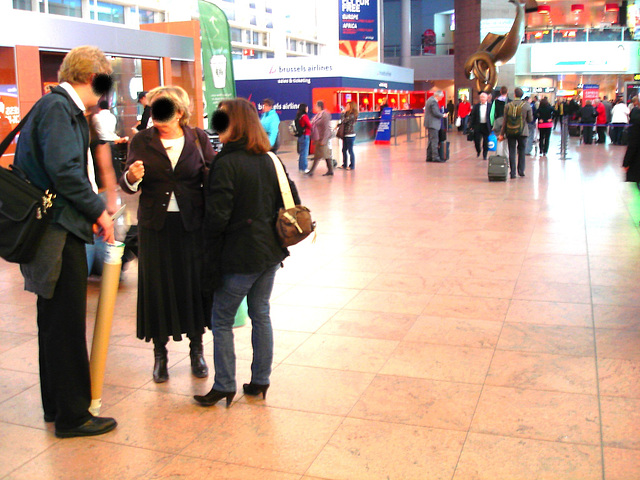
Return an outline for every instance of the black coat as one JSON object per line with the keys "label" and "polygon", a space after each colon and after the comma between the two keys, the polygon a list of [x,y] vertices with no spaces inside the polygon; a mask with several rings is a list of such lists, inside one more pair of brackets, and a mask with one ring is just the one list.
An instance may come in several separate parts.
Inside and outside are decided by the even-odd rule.
{"label": "black coat", "polygon": [[597,116],[595,108],[591,105],[586,105],[580,109],[579,113],[580,119],[580,123],[589,124],[595,124]]}
{"label": "black coat", "polygon": [[[470,116],[470,125],[473,130],[479,131],[480,125],[480,103],[478,103],[473,105],[472,110]],[[487,102],[486,121],[487,127],[489,132],[491,131],[492,127],[490,116],[490,114],[492,107],[491,103]]]}
{"label": "black coat", "polygon": [[[287,249],[281,246],[275,230],[275,222],[277,214],[283,203],[276,172],[272,159],[268,154],[252,154],[245,150],[242,142],[226,143],[216,157],[210,174],[205,196],[206,210],[204,226],[205,260],[205,289],[216,284],[221,274],[230,273],[248,274],[261,272],[283,261],[289,254]],[[295,184],[289,180],[293,197],[296,204],[301,204]]]}
{"label": "black coat", "polygon": [[[184,146],[175,169],[172,169],[170,160],[160,139],[157,129],[152,127],[141,131],[133,137],[129,149],[128,157],[124,171],[127,172],[131,164],[137,160],[143,160],[145,173],[139,188],[141,192],[138,210],[138,225],[158,231],[163,228],[171,193],[174,192],[184,226],[187,231],[194,231],[201,227],[204,215],[203,175],[204,167],[202,158],[197,148],[194,130],[190,128],[183,128],[185,139]],[[196,129],[206,164],[210,164],[215,154],[206,133],[200,129]],[[134,193],[127,185],[123,174],[119,184],[125,192]]]}
{"label": "black coat", "polygon": [[640,182],[640,123],[638,123],[629,125],[628,138],[628,144],[623,163],[623,167],[627,168],[626,181],[633,182]]}
{"label": "black coat", "polygon": [[17,145],[14,163],[24,171],[32,183],[43,190],[52,189],[56,194],[51,215],[51,221],[58,224],[88,243],[93,243],[92,225],[105,209],[104,201],[93,191],[87,175],[87,167],[89,140],[89,129],[84,113],[62,87],[53,87],[50,94],[41,98],[34,106],[21,132]]}

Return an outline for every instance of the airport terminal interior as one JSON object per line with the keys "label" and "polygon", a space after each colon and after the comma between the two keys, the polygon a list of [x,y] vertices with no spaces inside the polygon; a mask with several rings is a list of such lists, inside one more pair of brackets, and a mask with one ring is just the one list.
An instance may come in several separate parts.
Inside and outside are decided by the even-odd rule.
{"label": "airport terminal interior", "polygon": [[[478,479],[631,480],[640,478],[640,229],[640,193],[635,183],[625,183],[621,166],[625,146],[586,144],[571,136],[566,157],[560,155],[560,130],[553,132],[548,156],[528,155],[525,176],[503,182],[487,182],[487,165],[461,133],[450,131],[451,157],[447,163],[425,163],[425,137],[401,138],[387,146],[356,144],[357,169],[325,177],[323,165],[313,177],[298,174],[294,144],[285,144],[280,155],[318,225],[315,242],[310,238],[293,247],[277,276],[271,304],[275,338],[275,362],[267,398],[238,395],[230,406],[199,407],[191,396],[207,392],[213,379],[195,379],[190,372],[188,341],[169,342],[169,381],[158,385],[152,381],[153,347],[135,337],[137,272],[135,261],[121,278],[108,356],[101,414],[117,418],[118,428],[97,438],[56,439],[52,424],[43,421],[38,374],[35,295],[25,292],[18,266],[0,261],[0,479],[270,479],[277,480]],[[250,323],[235,329],[238,384],[249,381],[251,352]],[[89,282],[87,337],[90,346],[101,279],[94,277]],[[212,368],[212,336],[205,336],[206,359]]]}

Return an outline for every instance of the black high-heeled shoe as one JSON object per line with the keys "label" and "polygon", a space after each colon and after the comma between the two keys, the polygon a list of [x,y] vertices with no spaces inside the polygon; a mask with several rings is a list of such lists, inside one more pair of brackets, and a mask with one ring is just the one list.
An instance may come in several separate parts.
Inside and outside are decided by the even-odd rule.
{"label": "black high-heeled shoe", "polygon": [[205,406],[212,406],[214,405],[223,398],[226,398],[226,407],[229,408],[232,401],[234,397],[236,392],[226,392],[216,391],[213,387],[208,394],[204,395],[195,395],[194,398],[200,405]]}
{"label": "black high-heeled shoe", "polygon": [[247,384],[243,384],[243,390],[245,395],[258,396],[261,392],[264,400],[266,398],[266,393],[270,385],[268,384],[264,385],[252,383]]}

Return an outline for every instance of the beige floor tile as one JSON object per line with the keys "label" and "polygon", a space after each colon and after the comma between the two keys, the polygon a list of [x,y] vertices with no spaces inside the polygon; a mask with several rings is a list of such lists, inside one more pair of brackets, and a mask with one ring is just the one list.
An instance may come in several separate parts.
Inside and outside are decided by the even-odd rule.
{"label": "beige floor tile", "polygon": [[358,479],[364,480],[396,478],[405,480],[440,479],[451,479],[464,439],[464,433],[419,427],[353,419],[346,419],[314,462],[307,473],[312,476],[345,480]]}
{"label": "beige floor tile", "polygon": [[446,280],[438,276],[429,276],[416,274],[385,273],[378,274],[368,286],[368,289],[380,291],[409,292],[419,294],[436,294]]}
{"label": "beige floor tile", "polygon": [[509,306],[509,301],[505,299],[498,299],[474,297],[435,295],[423,311],[423,315],[446,317],[462,318],[503,322]]}
{"label": "beige floor tile", "polygon": [[606,447],[623,448],[640,450],[640,399],[601,396],[602,426],[603,445]]}
{"label": "beige floor tile", "polygon": [[300,480],[299,474],[291,474],[258,468],[254,468],[231,464],[206,460],[187,456],[176,456],[165,466],[147,478],[150,480],[181,480],[185,479],[194,480],[245,480],[249,479],[272,480]]}
{"label": "beige floor tile", "polygon": [[[3,433],[0,436],[0,475],[2,478],[6,475],[19,468],[47,450],[58,441],[51,433],[27,427],[5,423],[0,423],[0,429]],[[39,475],[31,478],[46,478]]]}
{"label": "beige floor tile", "polygon": [[0,369],[4,369],[28,373],[39,373],[38,354],[38,340],[36,337],[32,337],[31,339],[0,354]]}
{"label": "beige floor tile", "polygon": [[[181,454],[240,465],[299,474],[304,474],[341,423],[342,417],[274,408],[266,408],[238,403],[229,409],[219,408],[208,410],[208,421],[204,420],[208,427],[195,441],[184,449]],[[222,448],[210,448],[219,444]]]}
{"label": "beige floor tile", "polygon": [[405,336],[403,341],[480,348],[495,348],[503,325],[499,322],[456,318],[447,318],[428,316],[420,316]]}
{"label": "beige floor tile", "polygon": [[475,385],[396,376],[377,375],[348,416],[368,420],[463,431],[468,430],[481,390],[481,385]]}
{"label": "beige floor tile", "polygon": [[337,370],[354,371],[376,373],[380,370],[399,343],[397,341],[315,334],[282,362],[286,364],[333,369]]}
{"label": "beige floor tile", "polygon": [[339,310],[331,308],[295,306],[272,303],[271,308],[270,315],[272,323],[274,329],[281,330],[312,333],[316,331],[335,314]]}
{"label": "beige floor tile", "polygon": [[640,361],[636,360],[613,359],[607,358],[598,358],[599,382],[599,386],[601,395],[640,398]]}
{"label": "beige floor tile", "polygon": [[613,305],[593,305],[595,328],[602,328],[626,330],[640,330],[640,307],[629,307]]}
{"label": "beige floor tile", "polygon": [[447,277],[437,293],[440,295],[453,295],[475,297],[503,298],[508,299],[512,297],[515,285],[515,281],[471,278],[465,278]]}
{"label": "beige floor tile", "polygon": [[600,448],[595,446],[565,444],[561,443],[471,433],[466,442],[453,479],[458,480],[491,480],[500,479],[527,480],[533,478],[540,480],[598,480],[602,479]]}
{"label": "beige floor tile", "polygon": [[632,287],[628,286],[612,286],[592,285],[593,297],[593,301],[594,305],[613,305],[629,307],[640,307],[640,293],[638,290],[637,286]]}
{"label": "beige floor tile", "polygon": [[391,356],[380,373],[386,375],[392,375],[467,383],[483,384],[494,350],[475,348],[428,344],[409,342],[402,342]]}
{"label": "beige floor tile", "polygon": [[392,313],[360,311],[343,309],[324,324],[317,332],[326,335],[337,335],[368,338],[392,340],[402,340],[416,320],[416,315]]}
{"label": "beige floor tile", "polygon": [[536,353],[529,353],[505,351],[496,351],[486,381],[487,385],[534,389],[591,395],[596,395],[596,376],[595,359],[591,357],[578,357]]}
{"label": "beige floor tile", "polygon": [[591,305],[585,304],[553,302],[530,301],[526,300],[512,300],[505,320],[510,323],[522,323],[544,325],[562,325],[576,327],[593,328],[593,323],[592,316]]}
{"label": "beige floor tile", "polygon": [[108,441],[112,433],[99,437],[93,437],[82,439],[70,439],[58,442],[50,448],[8,476],[6,480],[31,480],[37,478],[54,478],[62,480],[76,480],[82,478],[89,478],[97,480],[112,480],[116,478],[125,478],[133,480],[143,480],[149,478],[149,472],[153,469],[166,464],[172,456],[144,449],[115,444]]}
{"label": "beige floor tile", "polygon": [[640,361],[640,330],[595,329],[598,356],[604,358],[613,358]]}
{"label": "beige floor tile", "polygon": [[[304,367],[284,364],[276,367],[271,376],[271,387],[268,391],[264,404],[272,407],[333,415],[345,416],[353,407],[365,390],[371,383],[374,377],[374,373],[368,373],[332,370],[313,367]],[[240,401],[258,405],[263,401],[261,396],[257,397],[244,396]]]}
{"label": "beige floor tile", "polygon": [[635,450],[612,448],[604,447],[604,454],[605,476],[606,480],[624,480],[640,478],[640,450]]}
{"label": "beige floor tile", "polygon": [[277,299],[277,303],[281,305],[327,308],[342,308],[347,304],[358,294],[359,290],[348,288],[341,288],[309,286],[294,286],[288,292]]}
{"label": "beige floor tile", "polygon": [[586,267],[570,269],[561,266],[547,265],[538,265],[528,264],[523,266],[518,279],[525,282],[539,282],[566,283],[588,285],[590,282],[589,271]]}
{"label": "beige floor tile", "polygon": [[594,445],[600,445],[600,437],[598,403],[596,396],[489,386],[484,387],[471,427],[473,432],[550,441]]}
{"label": "beige floor tile", "polygon": [[[39,385],[39,375],[35,374],[20,372],[20,373],[10,370],[0,369],[0,404],[34,386],[35,385]],[[2,412],[0,408],[0,419]]]}
{"label": "beige floor tile", "polygon": [[432,297],[430,294],[420,294],[412,293],[366,290],[359,293],[345,306],[345,309],[393,313],[420,315]]}
{"label": "beige floor tile", "polygon": [[466,261],[459,261],[452,276],[462,278],[470,278],[487,279],[511,281],[516,281],[520,275],[521,265],[522,262],[514,264],[484,263],[470,263]]}
{"label": "beige floor tile", "polygon": [[329,287],[353,289],[363,289],[367,287],[377,275],[376,273],[351,271],[325,268],[318,271],[299,283],[298,285],[320,287]]}
{"label": "beige floor tile", "polygon": [[506,350],[526,352],[549,353],[554,354],[580,356],[586,357],[595,355],[593,329],[564,326],[534,325],[519,323],[505,323],[501,333],[497,348],[501,350]]}
{"label": "beige floor tile", "polygon": [[513,297],[514,299],[553,302],[578,303],[589,304],[591,301],[591,290],[589,285],[567,283],[528,281],[518,280]]}

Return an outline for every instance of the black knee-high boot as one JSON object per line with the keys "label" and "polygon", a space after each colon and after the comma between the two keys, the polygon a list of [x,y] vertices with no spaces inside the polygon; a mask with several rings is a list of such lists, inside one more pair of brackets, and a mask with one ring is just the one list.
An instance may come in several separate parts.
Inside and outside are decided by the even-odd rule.
{"label": "black knee-high boot", "polygon": [[193,375],[198,378],[204,378],[208,376],[208,367],[204,358],[203,351],[202,335],[190,337],[190,353],[191,367]]}
{"label": "black knee-high boot", "polygon": [[162,383],[167,381],[169,377],[168,372],[167,366],[168,362],[168,353],[166,347],[166,342],[162,343],[154,339],[154,357],[155,359],[153,371],[153,378],[155,383]]}

